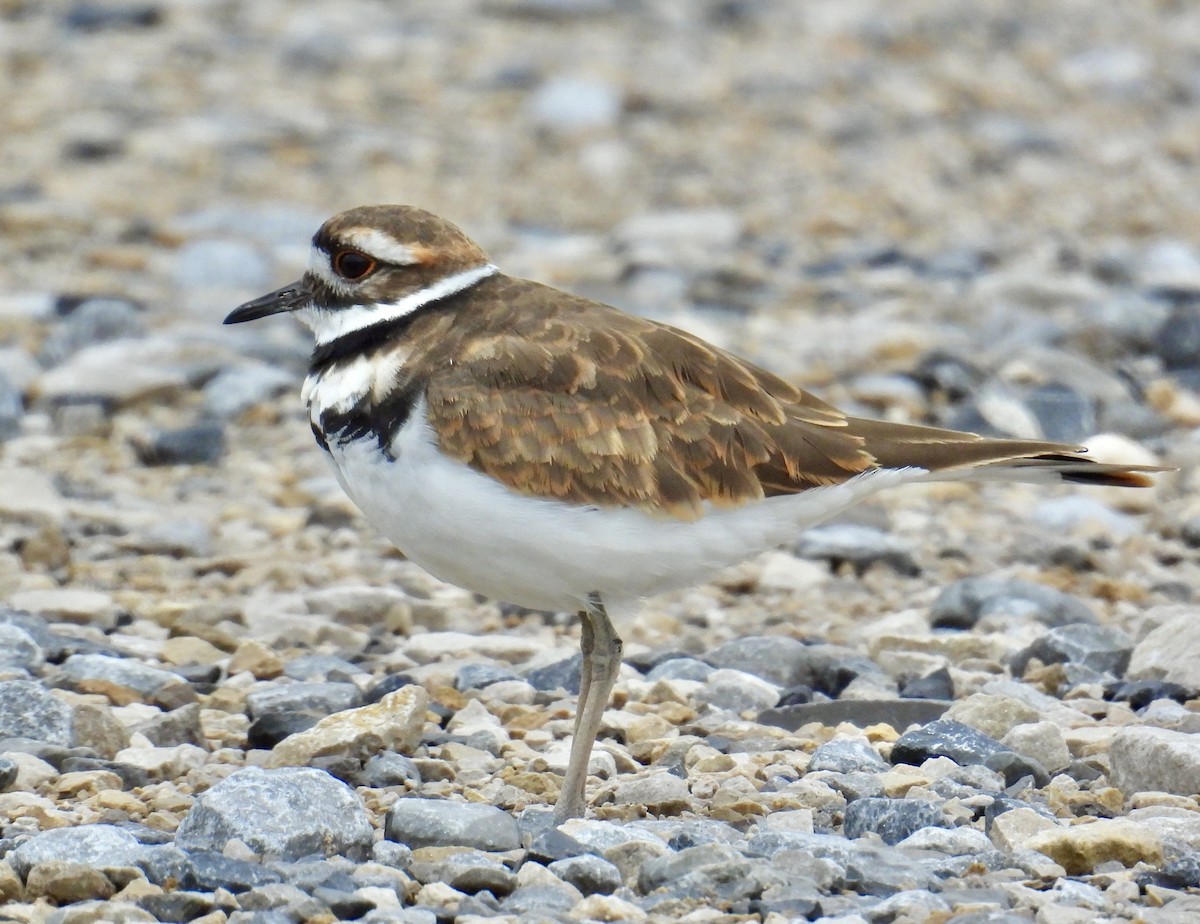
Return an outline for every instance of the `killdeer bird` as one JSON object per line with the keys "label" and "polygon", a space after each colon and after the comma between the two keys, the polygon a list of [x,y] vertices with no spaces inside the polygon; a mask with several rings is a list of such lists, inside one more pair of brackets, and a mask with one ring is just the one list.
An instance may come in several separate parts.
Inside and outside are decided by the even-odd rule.
{"label": "killdeer bird", "polygon": [[1145,487],[1151,468],[1093,463],[1077,447],[1043,441],[988,439],[968,433],[851,417],[794,385],[683,331],[498,271],[480,247],[449,222],[414,207],[359,207],[330,218],[314,235],[309,266],[301,280],[235,309],[224,323],[238,323],[286,312],[300,318],[316,337],[303,395],[317,442],[330,458],[343,489],[372,523],[408,557],[442,580],[527,608],[581,612],[582,677],[569,763],[554,815],[558,821],[584,814],[588,760],[621,662],[622,645],[605,605],[634,604],[644,596],[702,581],[720,569],[775,546],[881,489],[909,482],[985,478]]}

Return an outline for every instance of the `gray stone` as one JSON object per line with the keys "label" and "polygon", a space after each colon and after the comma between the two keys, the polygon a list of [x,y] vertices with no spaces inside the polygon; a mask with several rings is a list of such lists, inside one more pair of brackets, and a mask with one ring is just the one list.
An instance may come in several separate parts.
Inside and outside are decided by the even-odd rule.
{"label": "gray stone", "polygon": [[62,666],[63,674],[77,689],[90,681],[101,681],[128,688],[147,697],[151,697],[165,687],[186,682],[182,675],[147,665],[129,658],[112,657],[98,654],[71,655]]}
{"label": "gray stone", "polygon": [[844,833],[847,838],[855,839],[869,832],[877,834],[885,843],[893,845],[923,828],[935,826],[946,827],[947,823],[940,804],[914,799],[865,798],[849,803],[846,807],[844,815]]}
{"label": "gray stone", "polygon": [[28,681],[0,681],[0,738],[29,738],[55,745],[70,746],[72,739],[72,713],[69,707],[39,684]]}
{"label": "gray stone", "polygon": [[802,533],[795,546],[796,555],[804,558],[827,561],[834,569],[849,563],[859,575],[873,564],[881,563],[904,575],[914,576],[920,571],[907,544],[875,527],[851,523],[832,523],[810,529]]}
{"label": "gray stone", "polygon": [[353,676],[364,674],[363,669],[340,657],[333,655],[314,654],[299,656],[288,661],[284,666],[283,672],[285,676],[298,681],[348,683]]}
{"label": "gray stone", "polygon": [[806,772],[829,771],[841,773],[849,773],[855,771],[882,772],[888,768],[888,764],[868,742],[849,738],[837,738],[818,747],[813,754]]}
{"label": "gray stone", "polygon": [[486,663],[469,663],[461,666],[456,673],[454,685],[457,690],[482,689],[492,684],[504,681],[521,679],[510,669],[496,664]]}
{"label": "gray stone", "polygon": [[1011,662],[1013,676],[1022,677],[1029,662],[1035,658],[1044,664],[1067,663],[1081,665],[1116,676],[1122,675],[1128,666],[1134,643],[1123,631],[1091,623],[1082,623],[1056,627],[1035,640],[1032,644],[1014,655]]}
{"label": "gray stone", "polygon": [[350,787],[321,771],[307,768],[285,768],[266,770],[247,768],[237,771],[199,797],[177,831],[176,845],[186,850],[223,850],[230,839],[237,838],[261,854],[289,860],[316,853],[341,854],[361,859],[368,856],[374,839],[368,813]]}
{"label": "gray stone", "polygon": [[44,664],[45,658],[43,650],[28,632],[16,625],[8,623],[0,623],[0,669],[20,669],[34,672]]}
{"label": "gray stone", "polygon": [[134,867],[144,856],[146,850],[130,832],[112,825],[96,824],[52,829],[35,835],[7,854],[5,860],[24,878],[35,864],[51,861],[78,863],[101,868]]}
{"label": "gray stone", "polygon": [[1109,750],[1112,783],[1128,795],[1148,791],[1159,791],[1192,797],[1200,793],[1200,735],[1147,726],[1120,729],[1113,738]]}
{"label": "gray stone", "polygon": [[992,755],[1010,751],[994,739],[962,723],[947,719],[941,719],[905,733],[893,745],[891,756],[893,764],[905,763],[919,765],[931,757],[945,756],[961,765],[984,764]]}
{"label": "gray stone", "polygon": [[725,866],[743,861],[746,857],[739,851],[727,845],[703,845],[647,860],[639,871],[638,886],[641,891],[648,893],[661,887],[671,885],[687,874],[706,867],[717,866]]}
{"label": "gray stone", "polygon": [[154,431],[148,439],[137,442],[134,447],[141,463],[147,466],[172,465],[209,465],[217,463],[225,452],[224,426],[219,420],[202,419],[184,427]]}
{"label": "gray stone", "polygon": [[476,849],[461,850],[445,854],[439,849],[434,849],[438,856],[426,857],[430,850],[418,850],[413,857],[408,872],[420,883],[439,882],[471,895],[485,890],[495,896],[503,896],[513,891],[517,883],[516,875],[495,857]]}
{"label": "gray stone", "polygon": [[952,705],[949,701],[928,699],[867,699],[798,704],[778,707],[759,714],[759,723],[795,730],[811,722],[819,722],[825,725],[835,725],[844,722],[863,728],[882,723],[901,731],[915,724],[926,724],[942,716]]}
{"label": "gray stone", "polygon": [[[1200,688],[1200,606],[1187,604],[1169,608],[1162,612],[1161,622],[1136,644],[1132,653],[1126,674],[1130,679],[1167,681],[1184,685],[1195,689]],[[1157,615],[1153,609],[1148,616]]]}
{"label": "gray stone", "polygon": [[141,338],[146,331],[138,306],[125,299],[97,297],[83,300],[73,307],[69,314],[51,332],[42,348],[41,359],[44,365],[53,366],[82,349],[99,343],[125,338]]}
{"label": "gray stone", "polygon": [[721,669],[715,671],[706,679],[705,684],[694,696],[700,702],[739,714],[748,711],[758,711],[772,707],[779,701],[780,691],[777,686],[756,676],[739,670]]}
{"label": "gray stone", "polygon": [[4,372],[0,370],[0,441],[8,440],[18,435],[21,430],[21,422],[25,412],[24,402],[22,390],[16,386]]}
{"label": "gray stone", "polygon": [[736,670],[755,675],[782,687],[796,686],[800,681],[796,679],[798,672],[797,663],[806,656],[806,646],[797,640],[782,636],[748,636],[735,639],[722,645],[707,656],[708,662],[716,667]]}
{"label": "gray stone", "polygon": [[257,718],[264,715],[284,712],[309,711],[328,715],[361,705],[362,699],[357,687],[350,683],[338,682],[305,682],[283,683],[275,682],[268,685],[260,685],[246,695],[246,704],[251,716]]}
{"label": "gray stone", "polygon": [[669,772],[657,772],[642,778],[619,782],[614,793],[614,801],[618,804],[641,806],[653,814],[676,814],[691,807],[691,796],[687,781]]}
{"label": "gray stone", "polygon": [[172,279],[179,288],[206,291],[216,288],[252,291],[266,291],[272,286],[273,270],[270,261],[259,248],[239,240],[196,240],[181,246],[176,253]]}
{"label": "gray stone", "polygon": [[362,784],[371,787],[399,786],[408,783],[419,785],[422,781],[420,770],[411,758],[391,751],[387,751],[373,756],[366,762],[361,775]]}
{"label": "gray stone", "polygon": [[222,419],[234,418],[252,407],[276,396],[294,390],[296,386],[296,379],[293,373],[285,369],[259,364],[232,367],[222,371],[206,383],[203,391],[205,411],[211,416]]}
{"label": "gray stone", "polygon": [[17,779],[20,769],[14,761],[6,757],[0,757],[0,792],[6,791]]}
{"label": "gray stone", "polygon": [[132,550],[146,554],[166,555],[179,558],[211,556],[213,550],[212,533],[207,523],[197,519],[169,519],[155,524],[144,531],[132,534],[125,545]]}
{"label": "gray stone", "polygon": [[646,679],[653,681],[661,679],[676,679],[704,681],[714,672],[714,668],[696,659],[688,657],[678,657],[667,659],[658,663],[646,673]]}
{"label": "gray stone", "polygon": [[388,839],[405,844],[413,848],[433,846],[462,846],[485,850],[511,850],[521,846],[517,821],[505,811],[489,805],[460,803],[446,800],[409,798],[397,801],[388,812],[385,821],[385,834]]}
{"label": "gray stone", "polygon": [[1074,623],[1097,623],[1097,618],[1088,606],[1076,598],[1048,587],[1021,580],[975,577],[957,581],[944,589],[931,607],[931,623],[936,628],[970,628],[985,616],[1018,616],[1037,620],[1050,627],[1062,626]]}
{"label": "gray stone", "polygon": [[562,859],[551,863],[548,869],[564,881],[575,887],[585,896],[595,894],[610,894],[622,886],[623,880],[620,871],[615,865],[601,857],[587,854]]}

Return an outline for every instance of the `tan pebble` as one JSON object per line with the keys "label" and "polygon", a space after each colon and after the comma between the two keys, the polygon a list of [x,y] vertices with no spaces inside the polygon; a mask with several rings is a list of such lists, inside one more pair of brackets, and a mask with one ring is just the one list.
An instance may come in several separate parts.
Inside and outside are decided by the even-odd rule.
{"label": "tan pebble", "polygon": [[72,718],[72,741],[75,746],[90,747],[106,759],[112,759],[116,753],[129,745],[129,733],[107,704],[82,703],[74,707]]}
{"label": "tan pebble", "polygon": [[612,895],[591,895],[584,899],[573,907],[569,914],[571,918],[578,920],[610,922],[631,922],[631,924],[640,924],[648,919],[646,912],[632,903]]}
{"label": "tan pebble", "polygon": [[679,735],[678,729],[665,719],[658,715],[646,715],[636,717],[627,723],[625,730],[625,739],[627,743],[631,744],[650,739],[659,739]]}
{"label": "tan pebble", "polygon": [[109,771],[93,770],[95,771],[79,771],[64,773],[54,782],[54,794],[60,798],[69,797],[79,798],[92,795],[104,790],[120,790],[123,784],[121,778],[116,774]]}
{"label": "tan pebble", "polygon": [[115,892],[114,886],[102,872],[85,864],[53,860],[34,864],[26,876],[26,892],[29,897],[43,897],[66,904],[94,899],[110,899]]}
{"label": "tan pebble", "polygon": [[228,672],[233,674],[245,671],[251,673],[258,679],[271,679],[279,676],[283,670],[283,661],[275,651],[258,640],[251,639],[239,644],[229,663]]}
{"label": "tan pebble", "polygon": [[228,920],[228,915],[223,911],[218,909],[205,915],[193,919],[191,924],[225,924]]}
{"label": "tan pebble", "polygon": [[160,895],[164,892],[162,887],[150,882],[146,878],[132,878],[114,897],[115,900],[135,902],[139,899],[147,896]]}
{"label": "tan pebble", "polygon": [[146,813],[148,809],[144,802],[133,794],[114,788],[97,792],[92,798],[88,800],[88,804],[97,809],[109,809],[124,812],[132,816],[140,816]]}
{"label": "tan pebble", "polygon": [[1036,833],[1025,842],[1024,846],[1044,854],[1063,866],[1069,875],[1085,875],[1091,873],[1098,865],[1115,860],[1128,867],[1140,862],[1158,865],[1163,861],[1163,850],[1160,838],[1144,826],[1121,819],[1113,819],[1077,824],[1064,828]]}
{"label": "tan pebble", "polygon": [[11,792],[0,795],[0,816],[12,821],[26,820],[34,822],[42,829],[65,827],[78,823],[78,819],[70,812],[60,810],[52,801],[42,796],[26,792]]}
{"label": "tan pebble", "polygon": [[12,608],[37,613],[52,621],[62,621],[91,626],[104,630],[115,629],[120,609],[109,594],[98,591],[68,588],[49,590],[30,590],[12,594],[7,601]]}
{"label": "tan pebble", "polygon": [[5,905],[11,902],[20,901],[23,896],[23,886],[20,878],[7,862],[0,861],[0,905]]}
{"label": "tan pebble", "polygon": [[78,682],[77,688],[80,692],[89,693],[96,693],[104,696],[112,703],[117,706],[123,706],[144,701],[144,696],[141,692],[114,682],[99,678],[86,678]]}
{"label": "tan pebble", "polygon": [[409,685],[384,696],[378,703],[333,714],[321,720],[311,728],[288,737],[274,748],[267,762],[268,767],[304,766],[313,758],[333,755],[363,757],[388,749],[408,754],[415,748],[422,732],[429,700],[423,687]]}
{"label": "tan pebble", "polygon": [[162,646],[160,656],[163,661],[176,665],[201,664],[214,664],[229,656],[205,639],[187,636],[166,639]]}

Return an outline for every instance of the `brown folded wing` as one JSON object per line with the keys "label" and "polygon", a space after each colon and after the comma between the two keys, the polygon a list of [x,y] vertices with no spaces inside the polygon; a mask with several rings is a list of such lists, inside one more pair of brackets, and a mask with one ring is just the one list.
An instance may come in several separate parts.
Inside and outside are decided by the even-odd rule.
{"label": "brown folded wing", "polygon": [[[937,471],[1024,461],[1065,469],[1064,476],[1107,483],[1138,483],[1140,477],[1078,459],[1073,447],[1038,441],[986,440],[972,434],[851,418],[812,395],[689,334],[527,282],[500,277],[493,285],[487,320],[460,314],[430,328],[419,353],[431,359],[426,395],[428,417],[443,451],[519,492],[601,507],[628,505],[687,519],[701,515],[705,502],[724,507],[839,482],[876,467],[919,467]],[[440,346],[455,359],[437,361]]]}

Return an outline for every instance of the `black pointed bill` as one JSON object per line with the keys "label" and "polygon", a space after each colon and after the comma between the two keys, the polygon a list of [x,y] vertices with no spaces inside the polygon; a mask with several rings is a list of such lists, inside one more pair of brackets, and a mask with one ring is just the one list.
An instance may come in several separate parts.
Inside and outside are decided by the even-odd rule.
{"label": "black pointed bill", "polygon": [[312,293],[305,281],[301,280],[239,306],[224,319],[224,324],[232,324],[255,320],[265,317],[294,310],[305,306],[312,301]]}

